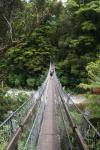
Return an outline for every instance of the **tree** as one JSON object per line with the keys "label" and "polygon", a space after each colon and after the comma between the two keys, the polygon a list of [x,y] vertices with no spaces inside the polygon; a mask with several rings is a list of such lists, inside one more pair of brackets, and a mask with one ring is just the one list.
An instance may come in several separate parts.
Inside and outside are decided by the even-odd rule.
{"label": "tree", "polygon": [[[65,73],[61,73],[60,78],[66,78],[66,80],[63,80],[67,83],[68,81],[67,87],[76,87],[80,82],[87,81],[87,73],[85,70],[85,68],[89,62],[94,61],[97,59],[97,55],[99,51],[99,35],[100,37],[99,28],[99,23],[100,25],[99,18],[99,6],[100,6],[98,1],[88,0],[90,1],[83,1],[86,3],[80,3],[80,6],[77,0],[69,0],[67,3],[66,7],[63,14],[62,13],[61,24],[60,29],[61,31],[59,35],[58,44],[59,50],[57,55],[58,59],[58,66],[60,66],[58,72],[62,71],[63,68],[64,72]],[[98,34],[97,32],[98,30]],[[63,65],[64,63],[64,67]]]}
{"label": "tree", "polygon": [[[0,30],[0,39],[1,47],[3,43],[6,44],[9,42],[12,42],[13,38],[12,40],[12,34],[13,34],[11,22],[13,16],[16,11],[21,5],[21,1],[19,0],[7,0],[9,1],[5,0],[1,0],[0,3],[0,21],[1,19],[0,24],[0,28],[3,28],[3,30]],[[4,27],[5,25],[5,29]]]}
{"label": "tree", "polygon": [[87,65],[86,69],[88,73],[88,83],[86,84],[81,83],[80,86],[81,87],[85,88],[86,89],[100,88],[100,61],[99,58],[96,62],[92,62]]}

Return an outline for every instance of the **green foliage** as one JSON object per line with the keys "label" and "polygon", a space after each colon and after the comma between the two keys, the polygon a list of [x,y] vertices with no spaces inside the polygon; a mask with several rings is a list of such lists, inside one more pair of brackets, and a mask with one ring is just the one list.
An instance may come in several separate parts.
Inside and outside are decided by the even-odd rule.
{"label": "green foliage", "polygon": [[[51,25],[48,21],[47,24],[43,25],[42,24],[39,28],[37,27],[32,34],[32,36],[26,40],[26,42],[16,47],[9,48],[4,57],[3,59],[2,57],[2,65],[3,63],[2,70],[5,67],[7,74],[10,74],[6,77],[7,79],[7,84],[12,87],[20,87],[18,86],[26,87],[27,85],[35,88],[41,84],[40,75],[43,74],[44,74],[48,67],[50,62],[50,56],[56,55],[55,54],[57,50],[55,46],[50,43],[52,43],[51,39],[52,41],[53,32],[52,27],[56,25]],[[33,87],[32,85],[28,85],[30,84],[28,80],[30,78],[35,78],[33,79],[38,81],[34,81]]]}
{"label": "green foliage", "polygon": [[90,21],[86,21],[82,23],[82,30],[85,31],[92,31],[90,30],[95,31],[96,30],[96,26]]}
{"label": "green foliage", "polygon": [[71,112],[71,115],[74,121],[77,125],[78,127],[81,126],[83,120],[82,115],[77,112]]}
{"label": "green foliage", "polygon": [[0,64],[1,74],[2,80],[7,84],[12,87],[23,87],[36,88],[40,85],[43,80],[41,80],[41,74],[43,75],[46,71],[49,65],[50,57],[53,57],[57,65],[57,70],[59,78],[60,76],[61,81],[66,88],[76,88],[79,83],[83,82],[87,82],[87,77],[88,75],[85,69],[88,63],[95,61],[97,59],[97,55],[100,49],[100,21],[99,17],[100,13],[100,6],[98,0],[93,1],[93,0],[84,1],[84,2],[76,0],[70,0],[63,6],[61,2],[45,0],[41,1],[31,0],[28,4],[23,0],[20,4],[20,0],[19,1],[19,5],[16,1],[16,10],[14,13],[12,10],[13,16],[10,21],[9,19],[12,29],[12,36],[14,41],[19,41],[23,38],[22,42],[15,46],[10,47],[4,54],[0,61],[1,65]]}
{"label": "green foliage", "polygon": [[1,88],[0,86],[0,120],[2,120],[5,116],[6,106],[6,102],[4,98],[4,96],[6,93],[8,89],[9,88]]}
{"label": "green foliage", "polygon": [[12,87],[19,87],[21,82],[21,76],[19,76],[15,74],[9,74],[8,79],[8,85],[10,85]]}
{"label": "green foliage", "polygon": [[88,73],[88,77],[89,79],[88,84],[81,83],[80,86],[81,87],[85,89],[99,88],[100,88],[100,60],[95,61],[97,62],[93,62],[89,63],[87,67],[86,68],[86,69]]}
{"label": "green foliage", "polygon": [[[91,89],[100,88],[100,61],[98,57],[98,60],[94,62],[89,63],[86,68],[86,69],[88,73],[88,82],[86,83],[81,83],[79,86],[82,88],[87,89]],[[93,118],[100,118],[100,101],[99,103],[100,99],[100,95],[90,94],[92,93],[87,93],[87,95],[88,103],[87,108],[90,113],[90,117]],[[99,122],[99,120],[96,121]]]}
{"label": "green foliage", "polygon": [[32,88],[33,86],[34,88],[35,81],[36,80],[32,78],[28,78],[30,79],[27,79],[27,85]]}
{"label": "green foliage", "polygon": [[13,19],[12,15],[13,13],[13,17],[15,15],[18,10],[20,10],[21,6],[22,8],[22,4],[21,0],[1,0],[0,3],[0,29],[3,29],[1,30],[0,31],[0,48],[4,46],[4,44],[7,44],[12,42],[12,36],[13,32],[12,34],[12,29],[11,20],[13,20],[12,17]]}
{"label": "green foliage", "polygon": [[[80,3],[76,0],[69,0],[64,11],[64,13],[62,13],[62,17],[61,21],[62,25],[61,29],[62,33],[58,34],[60,35],[60,38],[58,40],[58,49],[59,47],[58,56],[58,64],[57,68],[58,74],[60,78],[62,83],[67,87],[74,88],[81,82],[87,82],[87,77],[88,75],[86,70],[85,69],[88,63],[95,61],[97,59],[98,51],[99,53],[99,48],[100,36],[100,31],[99,27],[100,23],[99,18],[99,12],[97,12],[97,7],[99,10],[99,2],[97,1],[90,0],[83,3],[80,2]],[[64,84],[63,82],[64,80]],[[66,85],[65,83],[66,81]]]}
{"label": "green foliage", "polygon": [[93,94],[95,95],[88,93],[86,97],[87,97],[88,101],[87,100],[88,104],[86,108],[90,113],[90,118],[97,118],[96,122],[94,123],[99,122],[100,124],[100,104],[99,103],[100,99],[100,95],[97,95]]}
{"label": "green foliage", "polygon": [[0,121],[2,121],[7,118],[8,114],[9,116],[8,111],[12,110],[13,111],[14,111],[20,106],[27,100],[31,97],[32,96],[30,96],[24,92],[20,92],[17,94],[16,95],[13,91],[13,94],[9,94],[7,93],[9,88],[0,88]]}

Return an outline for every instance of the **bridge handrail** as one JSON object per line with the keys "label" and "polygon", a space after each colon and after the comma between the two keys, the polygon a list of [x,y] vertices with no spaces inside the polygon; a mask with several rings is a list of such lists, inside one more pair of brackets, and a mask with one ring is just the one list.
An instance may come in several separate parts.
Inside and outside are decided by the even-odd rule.
{"label": "bridge handrail", "polygon": [[[23,129],[27,128],[27,126],[25,125],[27,125],[30,118],[31,117],[32,117],[35,107],[35,104],[34,104],[31,109],[31,110],[28,111],[27,115],[24,120],[21,124],[19,128],[18,128],[16,133],[13,138],[7,146],[7,150],[11,150],[15,145],[16,147],[15,142],[17,145],[17,142],[19,138],[19,134],[22,133]],[[47,85],[48,79],[47,81],[44,85],[43,83],[44,87],[41,94],[40,94],[38,99],[42,99],[41,98],[44,92]]]}
{"label": "bridge handrail", "polygon": [[[83,119],[81,119],[85,121],[83,122],[86,123],[87,127],[84,128],[84,124],[80,124],[83,125],[79,128],[77,125],[78,125],[76,122],[76,126],[77,126],[80,131],[81,135],[83,136],[84,140],[89,147],[90,150],[92,148],[89,146],[93,145],[92,146],[95,150],[97,146],[98,148],[98,143],[100,139],[100,134],[97,130],[89,120],[86,116],[85,113],[83,113],[73,101],[71,97],[67,94],[65,94],[65,92],[61,85],[61,84],[57,78],[55,74],[55,76],[57,86],[59,89],[60,94],[61,96],[68,108],[70,111],[70,109],[72,105],[72,109],[75,109],[76,112],[80,112],[79,113]],[[67,98],[68,101],[66,101],[64,97],[68,97]],[[88,138],[90,137],[90,142]],[[73,110],[71,111],[74,112]],[[72,117],[74,120],[73,116]],[[74,108],[73,107],[74,105]]]}
{"label": "bridge handrail", "polygon": [[[30,100],[28,100],[24,103],[14,112],[0,125],[0,134],[2,139],[1,140],[0,144],[3,148],[4,149],[5,147],[13,137],[17,131],[20,127],[21,126],[21,122],[23,122],[25,117],[28,113],[28,112],[31,108],[32,106],[36,101],[38,99],[42,96],[42,94],[44,91],[46,87],[47,83],[49,79],[49,73],[50,69],[49,68],[48,74],[45,80],[42,84],[40,88],[39,86],[38,92],[38,96],[36,99],[34,95],[33,98]],[[14,123],[14,128],[13,126]],[[27,110],[26,108],[27,106]]]}
{"label": "bridge handrail", "polygon": [[[41,103],[41,105],[37,113],[36,117],[33,123],[30,133],[29,134],[27,139],[26,144],[25,143],[24,150],[27,150],[27,146],[31,146],[31,144],[35,146],[40,129],[41,123],[43,118],[42,117],[43,117],[44,107],[45,107],[45,102],[43,102],[43,104]],[[34,137],[34,128],[36,133],[36,127],[37,127],[38,131],[37,135],[35,135],[35,140],[34,141],[30,139]],[[37,122],[39,122],[40,124],[38,125]],[[41,115],[40,117],[42,118],[39,118],[39,115]],[[32,141],[32,143],[29,142]],[[37,125],[37,126],[36,125]],[[36,126],[36,127],[35,126]]]}
{"label": "bridge handrail", "polygon": [[27,100],[27,101],[23,103],[20,107],[11,114],[4,122],[0,124],[0,128],[9,120],[19,111],[23,106],[24,108],[24,105],[28,103],[30,100]]}
{"label": "bridge handrail", "polygon": [[[61,89],[62,91],[67,98],[67,100],[68,98],[70,102],[71,101],[78,111],[89,124],[94,130],[99,137],[100,137],[100,134],[97,130],[92,124],[86,116],[84,112],[82,112],[79,108],[74,102],[71,96],[66,93],[63,89],[60,83]],[[59,81],[58,80],[58,82],[59,82]]]}
{"label": "bridge handrail", "polygon": [[[25,104],[27,104],[29,101],[34,101],[34,96],[35,96],[35,94],[33,95],[33,98],[28,100],[22,104],[21,106],[20,105],[18,109],[17,109],[14,112],[12,112],[12,114],[7,119],[4,120],[5,121],[0,124],[0,127],[2,127],[5,123],[15,115],[22,107],[24,107]],[[39,87],[38,91],[35,92],[41,93],[39,91],[41,91],[42,88],[47,83],[47,80],[48,80],[48,75],[45,81],[42,83],[42,85]],[[49,74],[49,73],[48,73]],[[42,92],[41,92],[42,93]],[[40,95],[41,95],[41,94]]]}
{"label": "bridge handrail", "polygon": [[83,138],[79,131],[79,130],[75,124],[71,116],[68,108],[66,104],[65,106],[65,101],[61,93],[60,92],[59,86],[57,84],[57,77],[56,79],[56,86],[58,90],[59,95],[61,100],[61,102],[65,111],[67,117],[69,121],[69,123],[77,139],[78,145],[79,143],[79,148],[81,148],[83,150],[88,150],[88,147]]}
{"label": "bridge handrail", "polygon": [[[57,80],[58,84],[60,84],[61,89],[64,94],[67,98],[68,100],[69,98],[69,102],[70,100],[79,112],[84,118],[84,120],[85,118],[87,122],[88,122],[98,135],[100,138],[100,134],[92,124],[89,120],[84,113],[85,112],[82,112],[79,108],[74,102],[71,96],[66,93],[63,89],[59,80],[57,78],[58,82]],[[64,101],[65,101],[65,100],[64,99]]]}
{"label": "bridge handrail", "polygon": [[[46,95],[47,97],[48,83],[49,80],[50,68],[48,74],[47,78],[47,82],[45,90],[41,98],[41,103],[38,111],[34,121],[30,132],[26,141],[24,148],[24,150],[28,150],[32,148],[35,146],[36,146],[36,142],[37,142],[40,130],[41,124],[42,124],[44,109],[45,109]],[[35,137],[34,135],[34,132],[36,132],[38,133],[35,133]],[[43,102],[42,100],[43,97]],[[31,148],[29,148],[30,146]],[[28,149],[27,148],[28,146]]]}
{"label": "bridge handrail", "polygon": [[[66,122],[64,118],[63,112],[61,108],[61,103],[58,103],[57,101],[57,105],[59,106],[55,106],[60,108],[56,108],[58,112],[57,113],[58,115],[60,111],[61,118],[60,118],[64,125],[64,130],[66,133],[65,134],[67,137],[68,141],[67,145],[70,149],[71,150],[72,150],[72,146],[70,136],[68,130],[66,126],[66,123],[64,122]],[[59,98],[57,97],[59,97],[56,85],[55,87],[57,99],[58,102],[59,100]],[[60,135],[62,136],[62,134]],[[58,116],[58,118],[59,118],[59,117]],[[59,125],[58,126],[59,128]],[[61,137],[61,138],[62,138],[63,137]]]}
{"label": "bridge handrail", "polygon": [[73,101],[71,97],[70,96],[70,100],[74,103],[73,104],[81,114],[84,118],[94,130],[99,137],[100,137],[100,134],[97,130],[89,120],[84,113],[85,112],[82,112],[79,108]]}
{"label": "bridge handrail", "polygon": [[[25,106],[28,102],[32,102],[33,104],[34,100],[34,95],[32,99],[28,100],[25,102],[20,106],[19,107],[19,108],[14,111],[6,120],[3,120],[5,121],[0,124],[0,128],[7,122],[11,119],[12,119],[13,116]],[[41,90],[41,86],[40,89],[37,91]],[[40,93],[40,95],[41,95],[41,94]]]}

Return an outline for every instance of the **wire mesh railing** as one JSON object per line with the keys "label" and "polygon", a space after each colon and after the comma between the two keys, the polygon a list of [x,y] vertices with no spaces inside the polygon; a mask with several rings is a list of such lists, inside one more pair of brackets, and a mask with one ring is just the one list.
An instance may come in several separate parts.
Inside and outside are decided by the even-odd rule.
{"label": "wire mesh railing", "polygon": [[43,119],[43,115],[45,106],[45,103],[43,102],[41,102],[41,104],[36,116],[35,121],[34,119],[33,125],[31,129],[30,133],[28,137],[25,145],[24,150],[33,150],[34,149],[35,150],[36,149],[36,145],[38,138],[40,130],[41,124]]}
{"label": "wire mesh railing", "polygon": [[68,110],[73,121],[75,125],[79,130],[85,142],[88,146],[88,149],[91,150],[99,150],[100,146],[100,134],[96,129],[91,123],[89,120],[88,115],[88,113],[84,112],[81,111],[78,107],[73,101],[70,95],[65,93],[65,92],[62,87],[60,82],[58,80],[55,74],[55,79],[56,85],[62,98],[64,102],[64,103],[68,109]]}
{"label": "wire mesh railing", "polygon": [[28,136],[32,127],[34,121],[36,117],[36,116],[41,104],[41,100],[42,99],[38,100],[34,107],[34,110],[31,116],[28,121],[28,123],[27,123],[25,128],[23,128],[23,130],[19,136],[17,143],[17,150],[23,150],[24,147]]}
{"label": "wire mesh railing", "polygon": [[21,121],[23,121],[23,120],[31,106],[32,106],[34,99],[30,100],[29,100],[26,102],[14,112],[0,125],[0,142],[1,150],[4,149],[7,144],[11,139],[19,127],[20,127]]}
{"label": "wire mesh railing", "polygon": [[43,93],[41,97],[41,101],[40,106],[38,110],[34,121],[31,129],[25,144],[24,149],[25,150],[33,150],[34,149],[35,150],[36,148],[37,143],[38,139],[41,126],[43,118],[43,117],[45,106],[46,101],[47,97],[48,83],[47,85],[44,92]]}
{"label": "wire mesh railing", "polygon": [[48,75],[46,79],[39,89],[38,88],[37,95],[39,96],[35,96],[35,94],[32,99],[27,101],[14,112],[0,125],[0,150],[4,150],[5,148],[11,140],[16,133],[19,128],[20,128],[22,123],[27,115],[29,111],[32,107],[37,101],[38,99],[42,99],[39,97],[41,97],[47,85],[49,76],[49,72],[48,71]]}
{"label": "wire mesh railing", "polygon": [[78,131],[75,131],[76,128],[73,121],[71,120],[70,115],[71,114],[67,114],[69,113],[65,111],[68,111],[64,103],[63,102],[62,98],[58,90],[58,88],[55,84],[57,99],[57,103],[56,101],[58,116],[57,118],[60,120],[60,124],[59,122],[56,124],[59,124],[59,128],[61,141],[61,146],[62,150],[66,150],[64,149],[71,150],[87,150],[87,146],[82,146],[79,144],[83,144],[85,143],[81,143],[79,139],[81,139],[81,137],[76,138],[78,137],[75,135],[78,135],[74,133]]}
{"label": "wire mesh railing", "polygon": [[[69,126],[70,126],[68,121],[65,120],[67,120],[64,109],[62,104],[61,99],[57,91],[57,88],[56,91],[56,96],[55,100],[56,106],[56,118],[58,130],[59,131],[60,139],[61,149],[64,150],[66,149],[69,150],[69,149],[72,150],[72,142],[71,137],[69,131]],[[71,129],[70,132],[72,132]]]}
{"label": "wire mesh railing", "polygon": [[[44,92],[43,93],[41,97],[41,101],[40,106],[38,110],[34,121],[31,129],[25,144],[24,149],[25,150],[33,150],[34,149],[35,150],[36,148],[39,135],[42,122],[43,118],[44,111],[45,107],[46,100],[47,98],[48,84],[47,85]],[[48,77],[49,79],[49,75],[48,73]]]}

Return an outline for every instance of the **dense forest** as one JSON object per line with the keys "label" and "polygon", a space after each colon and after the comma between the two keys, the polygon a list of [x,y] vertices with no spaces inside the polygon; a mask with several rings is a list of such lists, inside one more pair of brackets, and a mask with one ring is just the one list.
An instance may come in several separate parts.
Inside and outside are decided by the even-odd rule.
{"label": "dense forest", "polygon": [[16,0],[4,1],[6,0],[1,0],[0,9],[1,10],[0,15],[0,62],[0,81],[12,87],[20,87],[18,86],[27,87],[31,87],[35,88],[40,84],[44,73],[48,67],[50,60],[51,56],[57,64],[57,68],[58,74],[64,86],[73,88],[81,82],[87,82],[87,73],[85,69],[88,63],[94,61],[99,58],[100,42],[100,2],[97,0],[93,1],[93,0],[80,1],[76,0],[69,0],[63,5],[61,1],[59,2],[56,0],[52,1],[48,0],[31,0],[28,4],[26,1]]}
{"label": "dense forest", "polygon": [[0,0],[0,83],[1,89],[0,102],[3,98],[2,93],[2,87],[21,88],[36,89],[41,84],[45,77],[49,66],[50,60],[51,58],[55,63],[58,76],[61,82],[66,89],[69,89],[82,92],[84,88],[85,90],[100,87],[100,0],[67,0],[63,3],[62,1],[52,0],[30,0],[28,3],[24,0]]}

